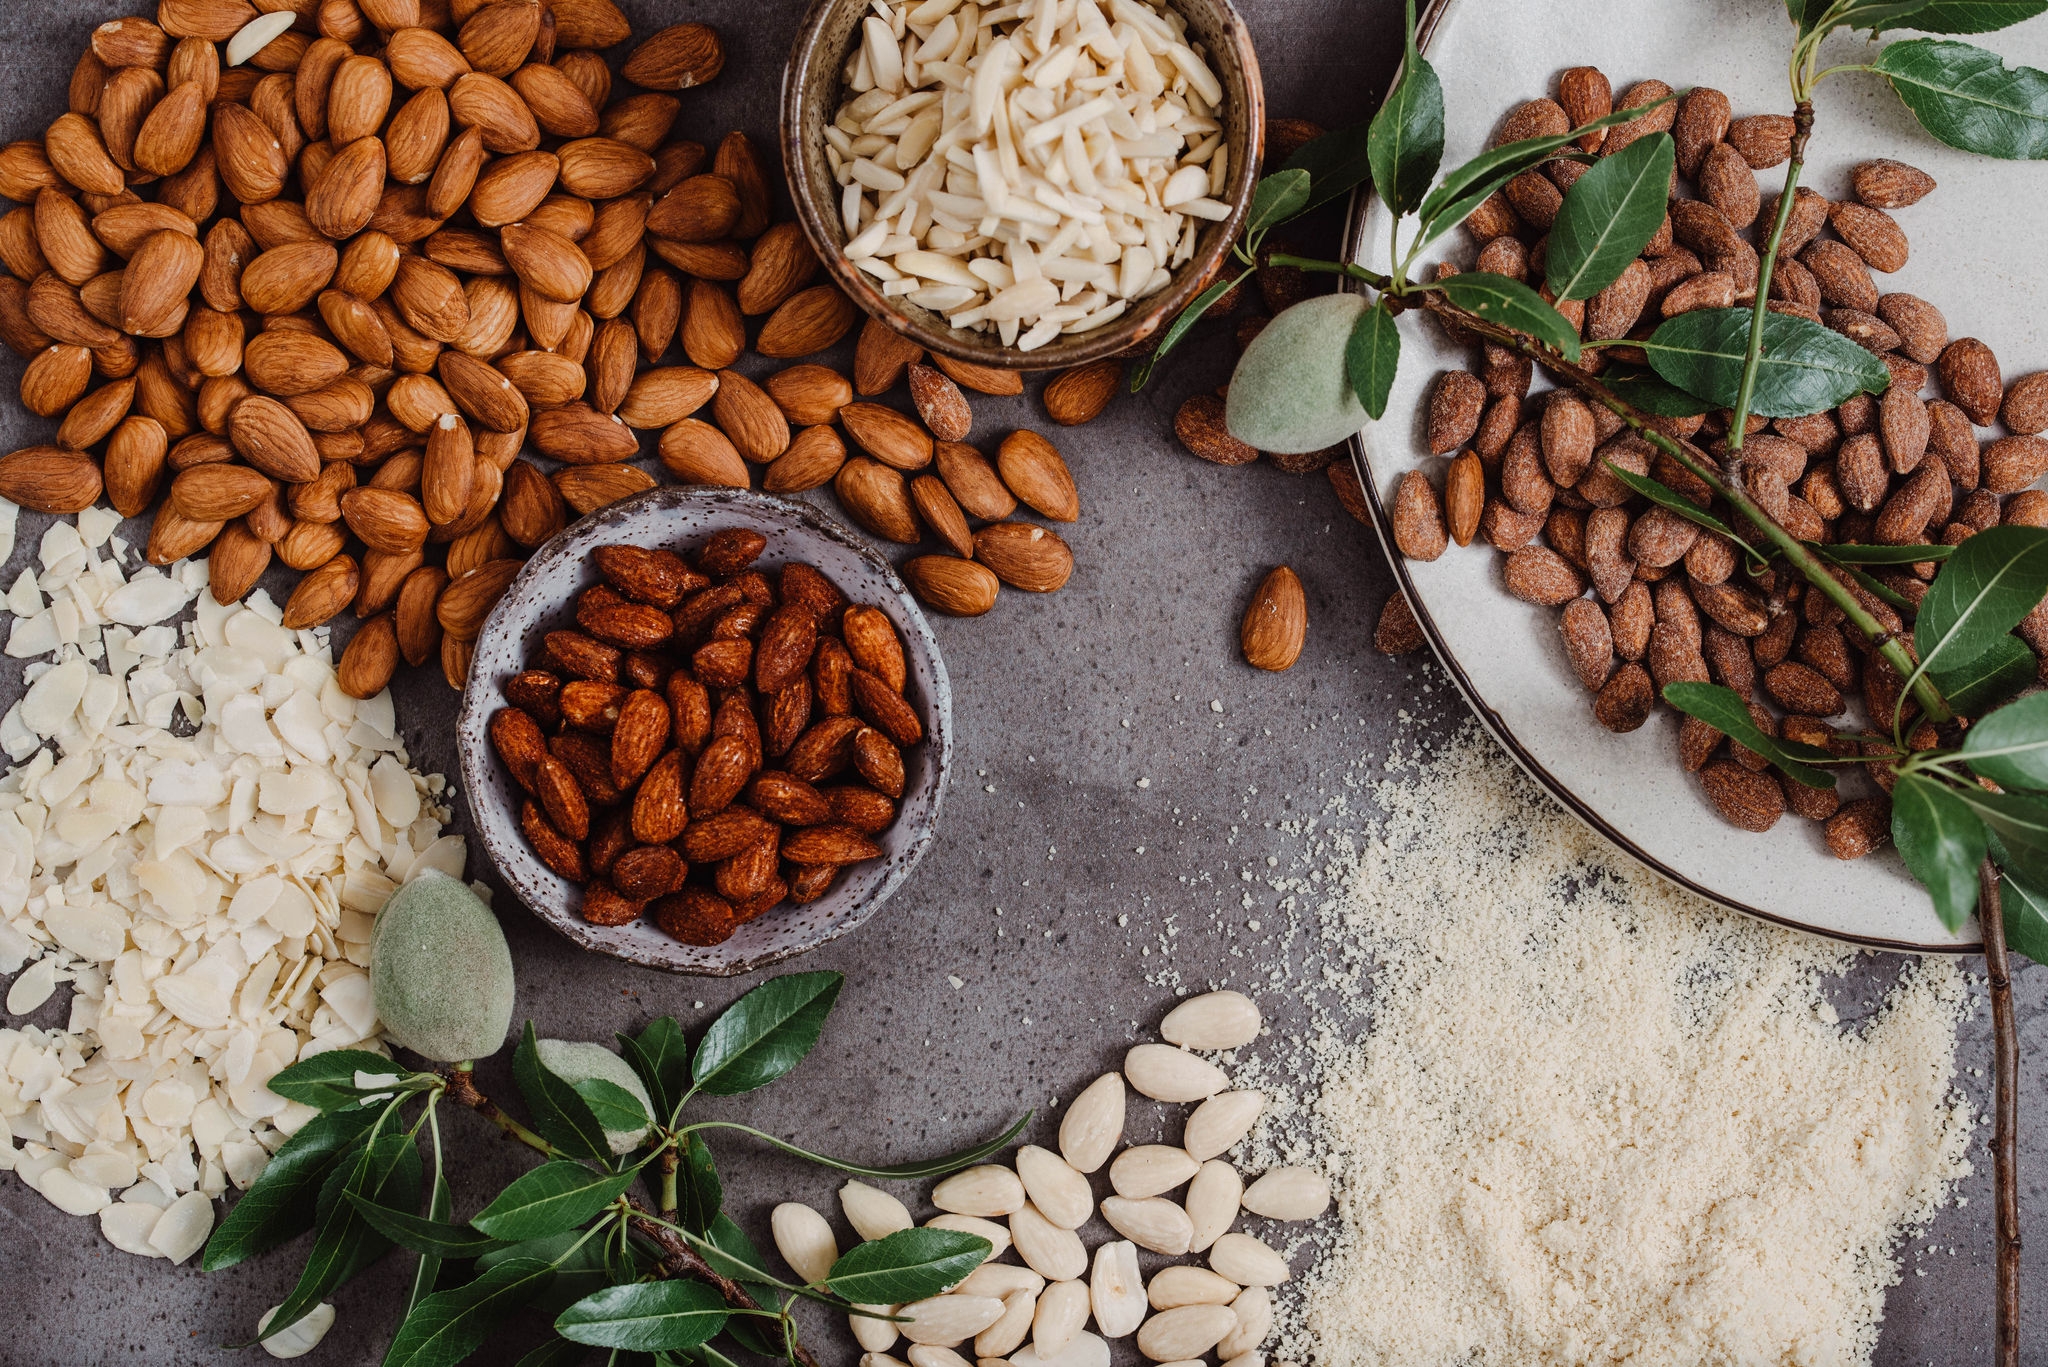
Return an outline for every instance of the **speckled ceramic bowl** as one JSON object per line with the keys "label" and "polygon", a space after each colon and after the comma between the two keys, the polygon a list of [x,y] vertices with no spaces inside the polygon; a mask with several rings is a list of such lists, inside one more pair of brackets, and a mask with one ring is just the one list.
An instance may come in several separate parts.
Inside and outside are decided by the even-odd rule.
{"label": "speckled ceramic bowl", "polygon": [[[729,976],[747,973],[816,948],[863,923],[907,879],[934,837],[953,751],[950,682],[928,622],[890,566],[854,534],[809,506],[751,492],[719,488],[661,488],[614,505],[572,525],[537,552],[495,608],[480,636],[458,723],[458,746],[467,799],[483,845],[507,884],[538,916],[580,946],[640,965],[695,975]],[[503,704],[503,684],[523,669],[542,633],[572,624],[574,598],[600,578],[588,561],[591,549],[606,544],[693,547],[714,531],[738,527],[759,531],[769,538],[763,568],[800,560],[824,572],[853,600],[887,612],[905,644],[908,668],[907,696],[925,721],[926,741],[905,754],[906,787],[896,824],[879,839],[885,857],[845,871],[824,898],[807,906],[786,905],[743,927],[721,946],[682,945],[645,920],[614,928],[591,926],[579,915],[580,890],[542,864],[519,831],[520,792],[496,757],[485,734],[490,716]]]}
{"label": "speckled ceramic bowl", "polygon": [[1175,273],[1171,285],[1109,323],[1087,332],[1061,336],[1031,353],[1002,345],[996,335],[952,327],[943,316],[882,294],[876,280],[846,261],[842,253],[846,238],[839,208],[840,193],[826,158],[824,128],[843,102],[843,68],[869,8],[866,0],[812,0],[784,75],[781,111],[783,157],[792,200],[811,244],[832,278],[864,311],[929,350],[968,363],[1018,370],[1060,369],[1116,355],[1146,340],[1178,314],[1210,282],[1238,233],[1250,201],[1264,147],[1263,85],[1249,30],[1229,0],[1162,0],[1187,20],[1190,34],[1205,46],[1210,67],[1224,88],[1223,132],[1229,152],[1228,185],[1220,198],[1236,207],[1230,218],[1204,227],[1194,257]]}

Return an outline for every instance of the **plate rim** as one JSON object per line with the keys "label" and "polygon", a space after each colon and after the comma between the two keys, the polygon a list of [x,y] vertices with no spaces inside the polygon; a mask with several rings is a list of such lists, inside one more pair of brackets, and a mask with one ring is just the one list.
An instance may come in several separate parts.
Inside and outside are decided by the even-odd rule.
{"label": "plate rim", "polygon": [[[1677,871],[1618,830],[1536,758],[1481,695],[1446,646],[1427,608],[1420,601],[1393,540],[1391,517],[1383,502],[1361,431],[1346,442],[1381,551],[1433,655],[1484,729],[1545,792],[1628,856],[1665,879],[1718,906],[1788,930],[1872,950],[1927,955],[1964,956],[1983,953],[1982,941],[1934,944],[1847,933],[1805,924],[1720,893]],[[1369,180],[1351,194],[1343,238],[1344,260],[1359,261],[1367,247],[1363,240],[1366,217],[1376,197]],[[1430,0],[1418,21],[1417,47],[1426,54],[1446,13],[1459,0]],[[1356,293],[1356,282],[1340,277],[1339,289]]]}

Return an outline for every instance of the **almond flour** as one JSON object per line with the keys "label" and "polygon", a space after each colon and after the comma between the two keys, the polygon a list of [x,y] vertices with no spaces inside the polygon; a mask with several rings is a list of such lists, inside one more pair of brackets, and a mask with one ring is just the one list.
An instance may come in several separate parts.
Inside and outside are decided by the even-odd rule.
{"label": "almond flour", "polygon": [[1363,834],[1334,813],[1318,838],[1319,876],[1277,884],[1307,902],[1334,1000],[1294,1057],[1269,1062],[1276,1094],[1291,1074],[1311,1081],[1295,1117],[1308,1139],[1281,1141],[1264,1126],[1258,1159],[1274,1164],[1322,1154],[1338,1188],[1337,1231],[1301,1290],[1284,1296],[1276,1356],[1332,1367],[1439,1367],[1447,1363],[1869,1363],[1903,1238],[1926,1224],[1966,1173],[1973,1114],[1955,1087],[1956,1027],[1969,1008],[1969,981],[1951,959],[1908,961],[1873,1016],[1845,1028],[1828,999],[1857,952],[1724,913],[1637,868],[1544,798],[1487,741],[1468,731],[1372,787],[1384,814]]}

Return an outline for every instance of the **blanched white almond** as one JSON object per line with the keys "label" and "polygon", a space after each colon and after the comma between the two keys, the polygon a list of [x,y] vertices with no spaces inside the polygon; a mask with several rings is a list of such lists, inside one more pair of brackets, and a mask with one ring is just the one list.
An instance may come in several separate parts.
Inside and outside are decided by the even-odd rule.
{"label": "blanched white almond", "polygon": [[[1030,1334],[1035,1313],[1037,1292],[1035,1288],[1031,1290],[1017,1290],[1003,1297],[1005,1311],[995,1323],[980,1333],[974,1340],[974,1348],[978,1359],[1003,1359],[1022,1345]],[[1033,1274],[1041,1287],[1044,1283]]]}
{"label": "blanched white almond", "polygon": [[1265,1287],[1246,1287],[1231,1303],[1239,1325],[1217,1346],[1218,1355],[1226,1359],[1238,1358],[1259,1348],[1270,1333],[1273,1321],[1273,1311],[1270,1293]]}
{"label": "blanched white almond", "polygon": [[1180,1307],[1155,1314],[1140,1327],[1136,1340],[1140,1353],[1156,1362],[1175,1362],[1202,1357],[1236,1326],[1236,1317],[1227,1305],[1205,1305]]}
{"label": "blanched white almond", "polygon": [[956,1173],[937,1184],[931,1192],[931,1203],[943,1212],[986,1218],[1005,1217],[1021,1208],[1026,1199],[1025,1188],[1017,1174],[1008,1168],[992,1165],[982,1165]]}
{"label": "blanched white almond", "polygon": [[918,1344],[911,1347],[906,1355],[910,1367],[973,1367],[967,1359],[953,1349],[938,1345]]}
{"label": "blanched white almond", "polygon": [[1205,1304],[1229,1305],[1243,1290],[1238,1284],[1208,1269],[1186,1265],[1174,1265],[1162,1269],[1154,1276],[1147,1289],[1148,1304],[1155,1310],[1173,1309],[1184,1305]]}
{"label": "blanched white almond", "polygon": [[1161,1022],[1160,1036],[1170,1043],[1195,1050],[1224,1051],[1241,1047],[1257,1037],[1262,1024],[1260,1009],[1249,997],[1237,992],[1224,990],[1193,997],[1176,1006]]}
{"label": "blanched white almond", "polygon": [[1328,1209],[1331,1199],[1328,1181],[1319,1170],[1303,1166],[1288,1166],[1270,1170],[1255,1181],[1244,1191],[1242,1206],[1254,1214],[1278,1221],[1300,1221],[1316,1219]]}
{"label": "blanched white almond", "polygon": [[908,1322],[900,1326],[903,1336],[913,1344],[954,1345],[973,1337],[996,1322],[1004,1312],[1003,1302],[995,1298],[946,1294],[903,1306],[899,1312]]}
{"label": "blanched white almond", "polygon": [[860,1181],[850,1179],[838,1192],[845,1217],[864,1241],[877,1240],[915,1225],[907,1209],[895,1196]]}
{"label": "blanched white almond", "polygon": [[1126,1239],[1103,1244],[1096,1249],[1090,1285],[1091,1305],[1098,1331],[1109,1338],[1119,1338],[1133,1333],[1143,1321],[1147,1310],[1147,1302],[1135,1244]]}
{"label": "blanched white almond", "polygon": [[1143,1044],[1133,1047],[1127,1054],[1123,1073],[1131,1086],[1141,1094],[1156,1100],[1173,1103],[1186,1103],[1200,1101],[1224,1090],[1228,1084],[1227,1076],[1216,1065],[1173,1046],[1162,1044]]}
{"label": "blanched white almond", "polygon": [[1241,1177],[1232,1165],[1222,1160],[1213,1159],[1204,1164],[1188,1187],[1185,1207],[1191,1223],[1190,1252],[1204,1252],[1234,1224],[1240,1210],[1243,1185]]}
{"label": "blanched white almond", "polygon": [[1184,1129],[1183,1147],[1199,1161],[1206,1161],[1226,1153],[1247,1135],[1263,1110],[1265,1098],[1261,1092],[1247,1090],[1221,1092],[1202,1102],[1190,1116]]}
{"label": "blanched white almond", "polygon": [[776,1206],[771,1215],[771,1234],[779,1253],[804,1284],[823,1282],[840,1254],[835,1235],[826,1219],[812,1208],[802,1203],[786,1202]]}
{"label": "blanched white almond", "polygon": [[1058,1142],[1061,1153],[1070,1166],[1084,1174],[1095,1172],[1109,1159],[1123,1135],[1126,1116],[1126,1093],[1122,1074],[1106,1073],[1088,1086],[1070,1105],[1062,1121]]}
{"label": "blanched white almond", "polygon": [[894,1345],[900,1336],[897,1324],[890,1320],[875,1317],[895,1314],[898,1308],[892,1305],[868,1304],[859,1307],[874,1313],[870,1315],[848,1314],[850,1330],[858,1345],[870,1353],[884,1353]]}
{"label": "blanched white almond", "polygon": [[887,1353],[865,1352],[859,1360],[859,1367],[905,1367],[903,1361]]}
{"label": "blanched white almond", "polygon": [[1093,1196],[1086,1177],[1071,1167],[1059,1155],[1038,1146],[1024,1146],[1016,1154],[1017,1171],[1031,1204],[1051,1223],[1067,1229],[1076,1229],[1086,1223],[1094,1210]]}
{"label": "blanched white almond", "polygon": [[1221,1236],[1209,1251],[1209,1262],[1212,1269],[1242,1286],[1274,1286],[1288,1280],[1290,1273],[1286,1261],[1280,1254],[1250,1235],[1234,1232]]}
{"label": "blanched white almond", "polygon": [[1005,1299],[1022,1291],[1035,1298],[1045,1285],[1045,1278],[1028,1268],[991,1262],[985,1262],[953,1289],[956,1293]]}
{"label": "blanched white almond", "polygon": [[1114,1196],[1104,1199],[1101,1209],[1104,1220],[1121,1235],[1147,1250],[1169,1256],[1178,1256],[1188,1252],[1192,1235],[1192,1225],[1186,1212],[1172,1201],[1158,1197],[1135,1200]]}
{"label": "blanched white almond", "polygon": [[1049,1281],[1072,1280],[1082,1275],[1087,1266],[1087,1254],[1078,1235],[1071,1229],[1052,1223],[1028,1201],[1025,1207],[1008,1218],[1014,1247],[1025,1264]]}
{"label": "blanched white almond", "polygon": [[926,1227],[966,1233],[987,1239],[993,1245],[989,1260],[1000,1259],[1011,1247],[1010,1232],[1002,1225],[977,1217],[947,1213],[937,1216],[926,1222]]}
{"label": "blanched white almond", "polygon": [[1144,1145],[1127,1149],[1116,1157],[1110,1168],[1110,1182],[1118,1195],[1134,1199],[1160,1195],[1189,1181],[1201,1167],[1184,1149],[1165,1145]]}
{"label": "blanched white almond", "polygon": [[1089,1292],[1086,1283],[1076,1280],[1049,1284],[1038,1298],[1033,1324],[1032,1343],[1042,1360],[1057,1356],[1086,1325],[1090,1308]]}
{"label": "blanched white almond", "polygon": [[1223,1367],[1265,1367],[1266,1360],[1264,1352],[1253,1351],[1230,1358],[1223,1363]]}
{"label": "blanched white almond", "polygon": [[1108,1344],[1095,1334],[1082,1331],[1058,1355],[1051,1357],[1041,1357],[1032,1345],[1027,1345],[1013,1354],[1009,1360],[1010,1367],[1110,1367],[1111,1353]]}

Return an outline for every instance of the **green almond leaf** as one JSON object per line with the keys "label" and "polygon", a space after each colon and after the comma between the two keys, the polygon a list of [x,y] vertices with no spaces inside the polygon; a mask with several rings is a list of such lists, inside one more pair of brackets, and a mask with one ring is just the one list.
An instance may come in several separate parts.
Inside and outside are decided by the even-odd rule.
{"label": "green almond leaf", "polygon": [[534,1127],[551,1143],[573,1156],[605,1162],[611,1157],[608,1139],[584,1098],[572,1084],[550,1070],[540,1061],[533,1024],[528,1020],[513,1059],[513,1077],[534,1116]]}
{"label": "green almond leaf", "polygon": [[[427,1220],[454,1229],[450,1222],[453,1207],[452,1191],[447,1180],[445,1160],[437,1117],[431,1101],[427,1111],[435,1176],[430,1190]],[[436,1291],[443,1258],[438,1251],[419,1250],[420,1255],[405,1310],[408,1317],[424,1297]],[[387,1238],[395,1238],[388,1229],[381,1229]]]}
{"label": "green almond leaf", "polygon": [[554,1267],[535,1259],[510,1259],[489,1269],[465,1286],[427,1296],[400,1327],[384,1359],[382,1367],[452,1367],[477,1351],[494,1331],[521,1310],[556,1276]]}
{"label": "green almond leaf", "polygon": [[1961,753],[1974,772],[2008,789],[2048,790],[2048,691],[2022,698],[1981,718],[1964,736]]}
{"label": "green almond leaf", "polygon": [[652,1021],[637,1038],[618,1034],[622,1053],[646,1087],[661,1119],[671,1122],[689,1088],[689,1049],[681,1027],[674,1018],[664,1016]]}
{"label": "green almond leaf", "polygon": [[571,1367],[585,1360],[590,1355],[587,1345],[578,1344],[555,1336],[544,1342],[520,1358],[514,1367]]}
{"label": "green almond leaf", "polygon": [[1369,125],[1357,125],[1327,133],[1304,145],[1289,158],[1282,169],[1307,171],[1311,178],[1311,192],[1301,212],[1306,212],[1347,194],[1370,178]]}
{"label": "green almond leaf", "polygon": [[865,1304],[903,1304],[938,1295],[963,1280],[992,1255],[992,1244],[979,1236],[941,1229],[917,1228],[899,1231],[883,1239],[859,1244],[836,1261],[827,1277],[827,1286],[848,1300]]}
{"label": "green almond leaf", "polygon": [[646,1109],[638,1098],[618,1084],[599,1078],[577,1080],[573,1085],[599,1123],[608,1131],[640,1133],[646,1131],[651,1122]]}
{"label": "green almond leaf", "polygon": [[1529,286],[1508,276],[1476,271],[1457,274],[1439,282],[1439,287],[1455,304],[1488,321],[1528,335],[1561,352],[1569,360],[1576,361],[1580,354],[1580,341],[1576,331],[1557,309]]}
{"label": "green almond leaf", "polygon": [[[1804,318],[1771,312],[1766,318],[1753,411],[1764,418],[1798,416],[1827,410],[1858,393],[1884,391],[1891,375],[1880,359],[1843,335]],[[1748,309],[1696,310],[1665,321],[1642,346],[1653,369],[1668,382],[1718,407],[1733,407],[1740,388],[1753,315]]]}
{"label": "green almond leaf", "polygon": [[2026,160],[2048,157],[2048,74],[2027,67],[2007,68],[1998,55],[1964,43],[1919,38],[1889,45],[1872,68],[1888,78],[1897,94],[1930,135],[1953,147],[1996,158]]}
{"label": "green almond leaf", "polygon": [[1140,392],[1149,380],[1157,363],[1177,347],[1194,324],[1231,289],[1253,272],[1248,269],[1234,277],[1220,277],[1192,301],[1174,320],[1151,354],[1141,359],[1134,367],[1130,386],[1133,393]]}
{"label": "green almond leaf", "polygon": [[1987,792],[1970,784],[1950,790],[1957,800],[1969,807],[1989,830],[1992,838],[1990,846],[1998,863],[2034,886],[2048,887],[2048,803],[2033,795]]}
{"label": "green almond leaf", "polygon": [[1955,547],[1944,545],[1916,545],[1898,546],[1807,542],[1807,546],[1822,557],[1840,565],[1868,565],[1891,566],[1945,561],[1954,553]]}
{"label": "green almond leaf", "polygon": [[1676,146],[1668,132],[1637,140],[1612,157],[1604,158],[1577,180],[1565,196],[1552,229],[1547,250],[1547,282],[1553,296],[1564,301],[1589,299],[1612,284],[1637,258],[1665,221]]}
{"label": "green almond leaf", "polygon": [[[367,1098],[406,1089],[414,1073],[387,1057],[366,1051],[343,1049],[320,1054],[287,1067],[273,1076],[268,1086],[276,1094],[327,1112],[360,1105]],[[358,1073],[389,1080],[389,1084],[360,1088],[356,1082]]]}
{"label": "green almond leaf", "polygon": [[1666,685],[1662,697],[1679,711],[1694,716],[1759,754],[1790,777],[1810,788],[1834,788],[1834,775],[1812,767],[1810,762],[1828,761],[1833,758],[1827,751],[1799,743],[1774,739],[1759,730],[1742,699],[1732,690],[1720,685],[1686,682]]}
{"label": "green almond leaf", "polygon": [[607,1288],[581,1299],[562,1313],[555,1322],[556,1332],[577,1343],[642,1352],[691,1348],[708,1340],[725,1326],[730,1312],[714,1288],[695,1281],[660,1281]]}
{"label": "green almond leaf", "polygon": [[1967,717],[1980,717],[2035,682],[2037,671],[2036,657],[2025,643],[2012,635],[1998,638],[1989,650],[1960,666],[1929,671],[1929,677],[1957,715]]}
{"label": "green almond leaf", "polygon": [[324,1114],[309,1121],[272,1155],[261,1176],[243,1193],[211,1233],[200,1265],[209,1272],[228,1268],[296,1236],[315,1223],[317,1197],[332,1171],[360,1145],[377,1116],[373,1110],[351,1110]]}
{"label": "green almond leaf", "polygon": [[2032,611],[2048,591],[2048,530],[2009,524],[1985,530],[1965,541],[1944,565],[1921,602],[1913,636],[1923,670],[1946,668],[1982,655]]}
{"label": "green almond leaf", "polygon": [[551,1317],[592,1292],[613,1283],[605,1250],[605,1238],[585,1238],[584,1231],[571,1229],[539,1239],[522,1241],[483,1255],[475,1262],[475,1270],[480,1273],[512,1259],[529,1258],[547,1263],[556,1270],[556,1278],[539,1291],[532,1304],[533,1311]]}
{"label": "green almond leaf", "polygon": [[702,1128],[730,1129],[748,1134],[782,1151],[825,1167],[855,1175],[890,1180],[910,1181],[942,1176],[979,1163],[1008,1146],[1026,1127],[1035,1112],[1028,1111],[995,1139],[936,1159],[893,1166],[865,1165],[812,1152],[754,1128],[733,1122],[704,1122]]}
{"label": "green almond leaf", "polygon": [[1700,416],[1713,410],[1714,405],[1670,384],[1653,372],[1609,370],[1601,379],[1609,391],[1640,412],[1665,417],[1687,417]]}
{"label": "green almond leaf", "polygon": [[1398,367],[1401,343],[1397,323],[1386,308],[1384,297],[1360,318],[1349,339],[1345,357],[1347,378],[1362,407],[1376,421],[1384,415]]}
{"label": "green almond leaf", "polygon": [[1419,211],[1425,244],[1466,220],[1477,207],[1515,176],[1554,158],[1585,134],[1627,122],[1676,97],[1675,93],[1664,101],[1634,109],[1618,110],[1561,135],[1525,139],[1488,150],[1445,175],[1441,183],[1424,199]]}
{"label": "green almond leaf", "polygon": [[2048,12],[2048,0],[1933,0],[1910,16],[1910,22],[1889,26],[1909,28],[1922,32],[1946,34],[1977,34],[2003,29]]}
{"label": "green almond leaf", "polygon": [[2016,880],[2010,872],[2002,870],[2000,887],[2002,917],[2009,949],[2037,963],[2048,963],[2048,895],[2031,884]]}
{"label": "green almond leaf", "polygon": [[1263,178],[1256,184],[1244,231],[1254,237],[1300,214],[1309,199],[1310,174],[1302,169],[1283,169]]}
{"label": "green almond leaf", "polygon": [[337,1168],[330,1180],[338,1179],[333,1199],[317,1230],[312,1251],[293,1291],[271,1317],[274,1333],[296,1324],[324,1298],[390,1249],[391,1241],[371,1226],[348,1196],[352,1193],[394,1210],[412,1209],[418,1205],[422,1166],[416,1144],[408,1134],[381,1134],[353,1155],[351,1161]]}
{"label": "green almond leaf", "polygon": [[1976,908],[1979,891],[1977,871],[1987,852],[1987,837],[1983,822],[1942,783],[1919,773],[1898,773],[1892,793],[1892,837],[1909,869],[1926,888],[1945,927],[1952,932],[1959,930]]}
{"label": "green almond leaf", "polygon": [[1406,48],[1399,78],[1369,127],[1368,156],[1375,191],[1396,217],[1413,213],[1427,194],[1441,162],[1444,143],[1444,103],[1440,80],[1417,48],[1415,0],[1408,0],[1406,11]]}
{"label": "green almond leaf", "polygon": [[692,1131],[683,1142],[679,1156],[678,1217],[683,1226],[698,1234],[705,1234],[719,1215],[722,1205],[723,1190],[713,1157],[701,1134]]}
{"label": "green almond leaf", "polygon": [[1929,6],[1930,0],[1861,0],[1843,13],[1837,27],[1855,30],[1870,30],[1873,34],[1890,27],[1918,27],[1907,22]]}
{"label": "green almond leaf", "polygon": [[709,1095],[738,1095],[766,1085],[794,1070],[815,1044],[845,980],[836,971],[786,975],[767,981],[738,1000],[715,1021],[698,1045],[693,1064],[693,1077],[698,1089]]}
{"label": "green almond leaf", "polygon": [[635,1178],[636,1172],[605,1173],[568,1160],[553,1160],[517,1178],[470,1222],[476,1229],[497,1240],[512,1242],[535,1239],[579,1227],[625,1192]]}
{"label": "green almond leaf", "polygon": [[358,1193],[348,1192],[343,1195],[370,1225],[394,1244],[420,1253],[453,1260],[469,1260],[506,1246],[506,1242],[462,1225],[384,1207]]}

